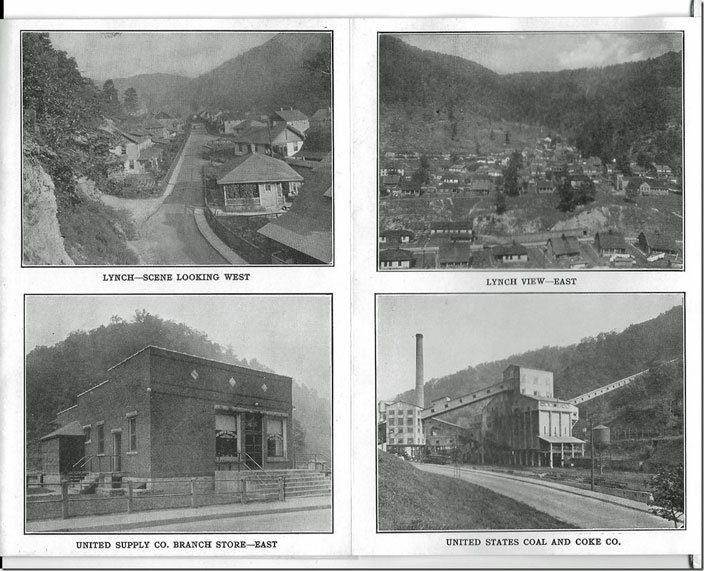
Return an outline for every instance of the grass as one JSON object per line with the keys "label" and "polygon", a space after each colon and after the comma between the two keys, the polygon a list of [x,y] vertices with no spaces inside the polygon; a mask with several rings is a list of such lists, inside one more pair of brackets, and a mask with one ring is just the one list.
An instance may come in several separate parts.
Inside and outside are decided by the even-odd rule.
{"label": "grass", "polygon": [[127,246],[126,241],[135,237],[135,232],[133,224],[128,213],[115,210],[95,200],[85,199],[81,203],[59,213],[58,218],[67,253],[76,264],[99,265],[138,265],[138,259],[134,252]]}
{"label": "grass", "polygon": [[378,451],[378,470],[379,530],[431,530],[516,529],[561,529],[574,527],[519,502],[468,482],[450,477],[420,471],[408,462],[388,453]]}

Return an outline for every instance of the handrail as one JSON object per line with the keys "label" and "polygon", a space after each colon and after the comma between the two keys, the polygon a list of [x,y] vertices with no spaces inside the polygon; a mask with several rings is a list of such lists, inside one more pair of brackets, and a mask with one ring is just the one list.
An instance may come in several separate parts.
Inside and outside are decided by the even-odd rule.
{"label": "handrail", "polygon": [[267,476],[270,481],[269,484],[277,478],[268,472],[246,452],[241,452],[237,454],[240,456],[244,456],[245,458],[244,466],[251,472],[253,473],[258,480],[262,483],[266,483],[259,476],[256,471],[249,466],[246,460],[248,459],[258,468],[260,472]]}
{"label": "handrail", "polygon": [[72,465],[71,470],[75,469],[80,463],[80,467],[83,468],[93,459],[94,455],[86,455],[79,459],[76,463]]}

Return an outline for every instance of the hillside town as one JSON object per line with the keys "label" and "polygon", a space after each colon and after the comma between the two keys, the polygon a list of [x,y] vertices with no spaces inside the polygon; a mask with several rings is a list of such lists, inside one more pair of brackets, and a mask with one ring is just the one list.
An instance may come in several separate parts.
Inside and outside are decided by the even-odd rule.
{"label": "hillside town", "polygon": [[[382,152],[379,161],[379,201],[386,216],[379,217],[379,267],[383,270],[414,269],[519,268],[682,268],[682,193],[681,170],[678,165],[657,164],[634,159],[627,164],[605,162],[594,156],[586,157],[557,134],[536,138],[532,144],[520,149],[511,149],[506,131],[507,149],[483,154],[436,154],[402,150]],[[583,214],[567,220],[559,220],[549,229],[536,227],[524,232],[507,232],[503,217],[514,214],[527,226],[532,214],[558,212],[578,214],[576,207],[588,208],[599,216],[599,209],[611,205],[645,209],[675,217],[675,231],[648,224],[645,218],[627,231],[608,224],[608,220],[592,220]],[[673,123],[669,128],[674,130],[679,127]]]}
{"label": "hillside town", "polygon": [[331,108],[321,108],[309,117],[299,109],[281,108],[270,113],[201,112],[191,117],[191,128],[202,140],[202,157],[208,161],[202,169],[207,220],[217,235],[248,262],[267,264],[327,264],[332,262],[332,167]]}

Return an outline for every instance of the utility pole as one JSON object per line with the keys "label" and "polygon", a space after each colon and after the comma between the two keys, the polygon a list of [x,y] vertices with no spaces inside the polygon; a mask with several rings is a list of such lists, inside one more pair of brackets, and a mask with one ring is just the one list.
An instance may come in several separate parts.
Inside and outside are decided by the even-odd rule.
{"label": "utility pole", "polygon": [[595,462],[594,451],[593,428],[593,420],[590,416],[590,439],[591,461],[591,491],[594,492],[595,482]]}

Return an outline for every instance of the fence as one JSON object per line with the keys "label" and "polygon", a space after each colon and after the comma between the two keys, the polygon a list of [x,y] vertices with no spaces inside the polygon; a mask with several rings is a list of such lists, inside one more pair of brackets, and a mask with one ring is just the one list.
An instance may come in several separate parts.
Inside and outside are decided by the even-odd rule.
{"label": "fence", "polygon": [[306,453],[302,454],[293,454],[293,469],[299,469],[312,470],[330,474],[332,470],[331,461],[327,455],[316,453]]}
{"label": "fence", "polygon": [[220,222],[212,212],[207,202],[204,210],[207,221],[214,233],[233,250],[243,258],[250,264],[271,264],[271,254],[239,236]]}
{"label": "fence", "polygon": [[197,507],[221,504],[244,503],[251,501],[285,501],[285,477],[264,479],[258,476],[242,476],[234,472],[224,472],[217,477],[161,478],[105,479],[101,481],[64,480],[59,483],[28,483],[27,488],[26,521],[127,512],[128,513],[158,509]]}

